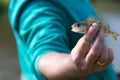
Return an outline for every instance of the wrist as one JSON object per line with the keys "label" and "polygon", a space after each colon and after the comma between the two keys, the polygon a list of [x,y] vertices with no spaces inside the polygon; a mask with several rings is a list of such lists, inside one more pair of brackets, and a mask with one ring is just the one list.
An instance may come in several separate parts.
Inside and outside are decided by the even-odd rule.
{"label": "wrist", "polygon": [[84,80],[85,76],[83,75],[81,70],[80,70],[78,66],[73,60],[71,54],[66,56],[66,60],[64,61],[66,61],[66,65],[70,65],[67,67],[68,72],[69,73],[67,73],[70,78],[70,80]]}
{"label": "wrist", "polygon": [[39,62],[39,69],[44,76],[49,80],[75,80],[80,79],[80,75],[78,70],[77,72],[77,68],[75,64],[72,59],[71,55],[69,54],[65,54],[67,53],[63,54],[65,53],[49,53],[45,55]]}

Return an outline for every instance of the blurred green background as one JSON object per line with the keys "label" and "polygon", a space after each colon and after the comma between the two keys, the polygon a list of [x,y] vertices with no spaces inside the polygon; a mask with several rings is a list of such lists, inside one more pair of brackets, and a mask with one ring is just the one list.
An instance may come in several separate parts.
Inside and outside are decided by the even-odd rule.
{"label": "blurred green background", "polygon": [[[15,42],[15,38],[14,37],[11,29],[10,26],[8,18],[8,6],[10,1],[8,0],[0,0],[0,80],[19,80],[20,74],[19,62],[18,61],[17,50]],[[93,3],[96,10],[103,20],[111,25],[111,29],[115,30],[115,31],[120,33],[120,0],[92,0]],[[109,37],[107,40],[107,45],[111,47],[111,49],[112,47],[115,54],[115,58],[113,62],[114,63],[116,72],[119,71],[120,71],[120,58],[119,60],[120,54],[119,55],[120,51],[120,37],[117,42],[114,42],[110,36]]]}

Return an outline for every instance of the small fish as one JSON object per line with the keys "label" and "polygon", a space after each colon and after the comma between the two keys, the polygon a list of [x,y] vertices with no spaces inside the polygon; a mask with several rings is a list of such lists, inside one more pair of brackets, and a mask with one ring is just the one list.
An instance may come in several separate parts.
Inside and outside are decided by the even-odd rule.
{"label": "small fish", "polygon": [[118,33],[114,32],[108,28],[108,26],[98,19],[92,16],[91,16],[86,20],[78,23],[74,23],[72,26],[72,31],[78,33],[85,34],[93,23],[97,23],[99,26],[99,31],[102,31],[104,34],[104,38],[106,38],[108,33],[109,34],[113,37],[113,38],[116,42],[117,41],[117,37],[120,35]]}

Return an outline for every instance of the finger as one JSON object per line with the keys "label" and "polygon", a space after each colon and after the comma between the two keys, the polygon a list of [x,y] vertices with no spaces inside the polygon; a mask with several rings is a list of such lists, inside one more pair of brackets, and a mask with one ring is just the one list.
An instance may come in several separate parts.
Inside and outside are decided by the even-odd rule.
{"label": "finger", "polygon": [[[80,39],[76,45],[72,50],[71,52],[72,58],[74,62],[79,63],[80,60],[81,62],[82,58],[83,60],[86,54],[86,52],[88,52],[90,48],[89,49],[89,44],[82,39]],[[87,46],[86,47],[86,45],[87,45]]]}
{"label": "finger", "polygon": [[91,44],[90,44],[87,42],[82,38],[77,42],[77,43],[75,47],[77,52],[80,53],[84,54],[83,55],[87,52],[88,52],[89,49],[87,48],[89,48]]}
{"label": "finger", "polygon": [[88,31],[84,36],[83,39],[86,39],[84,40],[90,43],[94,40],[94,38],[96,35],[99,29],[99,27],[97,23],[93,23],[89,30]]}
{"label": "finger", "polygon": [[[104,50],[102,54],[107,54],[103,56],[105,57],[100,57],[98,61],[101,63],[106,63],[103,65],[98,65],[97,63],[93,66],[95,67],[93,68],[98,67],[94,70],[98,72],[103,70],[107,68],[107,67],[112,61],[114,57],[113,54],[112,50],[110,48],[104,47]],[[106,60],[102,58],[105,58],[106,55]],[[101,62],[104,61],[105,60],[105,62]],[[103,59],[103,60],[102,61],[102,59]]]}
{"label": "finger", "polygon": [[86,54],[88,51],[90,47],[92,41],[94,37],[95,36],[96,36],[98,30],[98,26],[97,23],[94,23],[90,28],[86,34],[86,35],[81,38],[77,43],[75,47],[73,48],[71,52],[72,58],[74,62],[79,63],[79,61],[83,59],[86,55]]}
{"label": "finger", "polygon": [[[104,45],[103,47],[102,53],[100,54],[100,57],[97,59],[97,61],[95,62],[95,65],[97,63],[98,66],[104,66],[106,63],[107,62],[107,58],[108,58],[108,49],[107,46]],[[99,63],[101,63],[99,64]],[[101,64],[101,65],[100,65]]]}
{"label": "finger", "polygon": [[[78,56],[83,57],[85,56],[89,49],[88,48],[90,47],[91,43],[94,38],[94,35],[95,37],[98,30],[98,26],[97,23],[93,23],[93,24],[85,35],[78,41],[76,45],[72,51],[72,53],[76,53],[78,54],[75,55]],[[81,55],[81,56],[80,55],[80,54],[77,53],[79,53],[81,53]]]}
{"label": "finger", "polygon": [[94,44],[87,55],[86,56],[85,61],[88,66],[91,65],[93,65],[96,61],[98,57],[99,57],[101,52],[102,52],[103,44],[103,33],[101,32],[99,32],[99,34],[96,39]]}
{"label": "finger", "polygon": [[106,66],[110,64],[110,62],[111,64],[114,58],[114,54],[111,48],[108,48],[108,55],[106,63]]}

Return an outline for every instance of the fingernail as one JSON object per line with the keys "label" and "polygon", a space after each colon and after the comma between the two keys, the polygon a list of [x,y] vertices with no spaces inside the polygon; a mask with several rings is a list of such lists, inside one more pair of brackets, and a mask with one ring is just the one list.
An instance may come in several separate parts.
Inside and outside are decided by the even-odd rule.
{"label": "fingernail", "polygon": [[94,23],[93,22],[92,27],[97,28],[98,28],[98,24],[96,23]]}
{"label": "fingernail", "polygon": [[104,38],[104,33],[103,32],[99,32],[99,35],[103,41]]}

